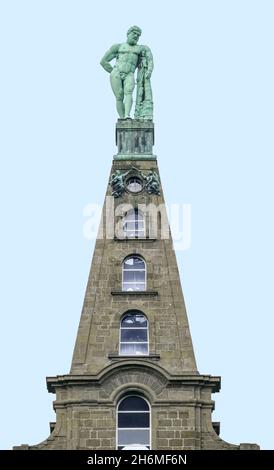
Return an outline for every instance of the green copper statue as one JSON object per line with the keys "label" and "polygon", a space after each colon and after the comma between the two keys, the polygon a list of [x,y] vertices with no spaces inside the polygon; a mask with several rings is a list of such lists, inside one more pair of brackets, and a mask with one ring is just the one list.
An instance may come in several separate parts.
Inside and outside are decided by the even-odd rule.
{"label": "green copper statue", "polygon": [[[100,63],[105,70],[110,73],[110,80],[112,89],[116,98],[116,105],[118,114],[121,119],[130,119],[130,114],[133,102],[133,94],[135,83],[135,72],[138,68],[137,79],[136,104],[135,113],[135,119],[144,120],[153,120],[153,110],[152,93],[150,79],[153,69],[153,57],[150,49],[146,46],[137,44],[142,31],[138,26],[132,26],[127,33],[127,42],[120,44],[114,44],[104,55]],[[116,63],[113,67],[110,63],[116,57]]]}

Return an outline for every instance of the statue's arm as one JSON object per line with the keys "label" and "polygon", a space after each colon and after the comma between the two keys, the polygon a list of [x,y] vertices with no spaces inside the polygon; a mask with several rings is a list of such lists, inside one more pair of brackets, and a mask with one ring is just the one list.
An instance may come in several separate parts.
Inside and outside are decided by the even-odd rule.
{"label": "statue's arm", "polygon": [[148,77],[146,78],[150,78],[151,75],[153,70],[154,66],[153,56],[151,51],[149,47],[145,46],[145,50],[147,61],[147,73]]}
{"label": "statue's arm", "polygon": [[111,72],[113,68],[109,62],[115,58],[117,57],[118,52],[119,48],[119,44],[115,44],[105,53],[100,62],[101,66],[108,72],[110,73]]}

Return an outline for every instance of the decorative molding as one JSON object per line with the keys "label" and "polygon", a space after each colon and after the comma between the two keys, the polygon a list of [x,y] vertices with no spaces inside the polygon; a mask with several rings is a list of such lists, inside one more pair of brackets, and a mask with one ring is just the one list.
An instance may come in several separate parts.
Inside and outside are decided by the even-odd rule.
{"label": "decorative molding", "polygon": [[47,388],[50,393],[56,393],[56,389],[64,387],[90,385],[101,383],[113,374],[115,375],[119,372],[134,374],[140,366],[149,370],[149,375],[159,374],[165,378],[168,386],[172,387],[177,386],[198,386],[204,388],[210,388],[212,393],[219,392],[221,385],[221,377],[208,375],[187,373],[178,375],[172,375],[158,364],[157,365],[145,360],[148,356],[120,356],[122,364],[117,365],[114,363],[107,366],[96,375],[79,375],[69,374],[60,376],[46,377]]}
{"label": "decorative molding", "polygon": [[148,194],[153,194],[160,195],[160,180],[158,175],[156,171],[150,170],[147,175],[143,176],[145,180],[145,188]]}
{"label": "decorative molding", "polygon": [[[142,192],[144,190],[149,194],[160,195],[160,179],[158,173],[154,170],[149,170],[146,174],[137,168],[133,166],[127,171],[123,171],[118,169],[113,173],[110,178],[110,184],[112,188],[112,194],[115,198],[122,197],[123,193],[127,191],[127,180],[131,177],[136,177],[140,179],[142,183],[143,187]],[[140,192],[132,194],[139,194],[141,191]]]}

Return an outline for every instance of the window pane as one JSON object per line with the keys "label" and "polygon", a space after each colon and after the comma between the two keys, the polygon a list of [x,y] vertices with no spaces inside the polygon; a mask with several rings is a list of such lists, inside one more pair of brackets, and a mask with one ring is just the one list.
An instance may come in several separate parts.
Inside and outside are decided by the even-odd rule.
{"label": "window pane", "polygon": [[123,327],[146,327],[147,325],[147,320],[145,316],[139,313],[140,312],[134,313],[132,312],[124,317],[122,320],[121,325]]}
{"label": "window pane", "polygon": [[144,229],[140,229],[142,230],[137,230],[136,232],[136,236],[141,237],[145,237],[145,233]]}
{"label": "window pane", "polygon": [[144,355],[148,354],[148,345],[147,343],[141,344],[143,343],[138,343],[136,344],[135,353],[137,355]]}
{"label": "window pane", "polygon": [[129,285],[125,285],[124,283],[123,287],[123,291],[135,291],[136,289],[131,284]]}
{"label": "window pane", "polygon": [[124,271],[124,281],[126,282],[130,282],[134,280],[134,275],[135,271]]}
{"label": "window pane", "polygon": [[118,413],[118,426],[121,428],[148,428],[150,424],[149,423],[149,419],[150,415],[148,412],[144,413],[136,413],[131,412],[127,413]]}
{"label": "window pane", "polygon": [[124,218],[125,221],[134,220],[144,220],[144,217],[141,211],[135,210],[131,210],[127,212]]}
{"label": "window pane", "polygon": [[124,281],[127,282],[132,282],[137,281],[144,282],[145,278],[145,271],[124,271]]}
{"label": "window pane", "polygon": [[138,227],[133,228],[129,228],[126,224],[123,229],[125,234],[128,237],[144,237],[145,235],[144,229],[141,227],[139,230]]}
{"label": "window pane", "polygon": [[144,214],[140,211],[137,209],[134,210],[132,210],[128,211],[124,218],[124,222],[123,229],[125,233],[128,237],[144,237],[145,235],[144,222]]}
{"label": "window pane", "polygon": [[118,411],[149,411],[149,406],[147,402],[141,397],[136,395],[132,395],[134,396],[129,396],[123,399],[120,403]]}
{"label": "window pane", "polygon": [[130,258],[129,258],[124,261],[124,269],[128,270],[131,269],[141,268],[145,269],[145,265],[144,261],[140,258],[134,257]]}
{"label": "window pane", "polygon": [[140,221],[144,221],[144,216],[142,212],[140,211],[136,211],[135,215],[135,219]]}
{"label": "window pane", "polygon": [[123,286],[123,291],[145,291],[145,285],[144,283],[140,283],[133,282],[129,283],[124,283]]}
{"label": "window pane", "polygon": [[136,232],[136,238],[145,238],[145,233],[143,230],[141,231]]}
{"label": "window pane", "polygon": [[144,261],[140,258],[134,258],[134,265],[135,267],[140,269],[141,268],[145,269],[145,265]]}
{"label": "window pane", "polygon": [[135,272],[133,271],[124,271],[124,275],[123,277],[124,281],[128,282],[131,281],[133,276],[131,275]]}
{"label": "window pane", "polygon": [[129,355],[144,355],[148,354],[148,344],[146,343],[121,343],[120,352],[120,354]]}
{"label": "window pane", "polygon": [[121,329],[121,341],[124,342],[139,342],[137,341],[146,342],[147,340],[147,330],[146,328],[142,329],[136,329],[138,330],[131,328],[127,329]]}
{"label": "window pane", "polygon": [[133,429],[135,430],[118,430],[118,445],[123,446],[123,445],[136,444],[149,445],[150,436],[149,435],[149,429],[145,430]]}
{"label": "window pane", "polygon": [[124,226],[124,230],[127,231],[135,231],[136,225],[135,227],[135,222],[133,221],[129,221],[125,223]]}
{"label": "window pane", "polygon": [[124,220],[128,221],[129,220],[135,220],[135,211],[133,210],[131,210],[127,212],[124,218]]}
{"label": "window pane", "polygon": [[135,271],[134,274],[135,274],[134,279],[134,281],[139,282],[143,282],[144,284],[145,280],[145,271]]}
{"label": "window pane", "polygon": [[130,209],[126,214],[126,218],[129,217],[130,217],[134,216],[135,212],[135,210],[134,209]]}
{"label": "window pane", "polygon": [[148,450],[151,448],[147,445],[140,445],[139,447],[139,443],[138,445],[120,446],[117,447],[118,450],[125,450],[123,449],[130,450],[135,450],[135,451],[139,449],[140,450]]}

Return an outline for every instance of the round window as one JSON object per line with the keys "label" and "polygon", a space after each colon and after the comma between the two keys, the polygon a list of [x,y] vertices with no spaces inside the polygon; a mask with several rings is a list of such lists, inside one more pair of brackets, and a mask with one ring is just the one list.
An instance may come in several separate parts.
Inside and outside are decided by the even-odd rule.
{"label": "round window", "polygon": [[143,188],[142,182],[140,178],[136,177],[131,177],[127,180],[126,185],[127,189],[131,192],[136,193],[140,192]]}

